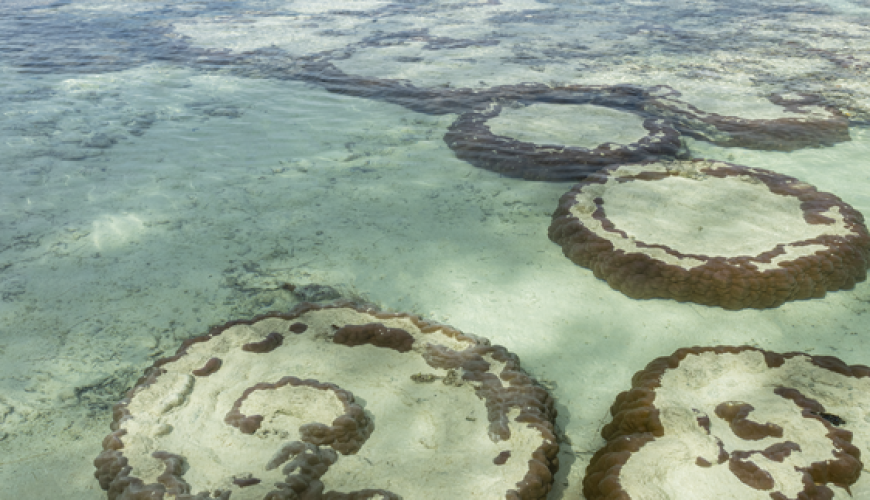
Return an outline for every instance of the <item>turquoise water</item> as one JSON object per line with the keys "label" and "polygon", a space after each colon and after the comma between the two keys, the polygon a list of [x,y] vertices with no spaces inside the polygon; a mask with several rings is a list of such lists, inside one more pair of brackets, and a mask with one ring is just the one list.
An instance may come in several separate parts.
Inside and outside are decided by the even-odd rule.
{"label": "turquoise water", "polygon": [[[775,309],[734,311],[668,300],[631,300],[567,259],[546,234],[559,198],[579,179],[531,181],[476,167],[458,158],[443,137],[459,115],[480,104],[456,89],[493,97],[517,84],[670,87],[682,102],[709,113],[753,119],[776,119],[787,113],[770,95],[805,95],[843,115],[851,140],[789,151],[728,147],[681,135],[684,156],[723,160],[795,177],[837,196],[864,214],[870,213],[870,5],[865,1],[532,1],[202,1],[198,2],[5,0],[0,6],[0,435],[0,472],[8,498],[106,498],[92,474],[116,402],[155,359],[174,353],[182,341],[230,320],[293,307],[303,298],[283,285],[332,287],[332,294],[446,323],[504,346],[519,356],[525,369],[552,389],[565,437],[551,499],[579,498],[584,469],[597,448],[612,400],[649,361],[686,345],[749,345],[778,352],[798,351],[838,357],[849,364],[870,364],[869,283],[819,299],[787,303]],[[624,138],[621,122],[606,112],[559,119],[582,134]],[[503,129],[536,138],[555,125],[529,108]],[[852,488],[856,498],[870,498],[867,474]]]}

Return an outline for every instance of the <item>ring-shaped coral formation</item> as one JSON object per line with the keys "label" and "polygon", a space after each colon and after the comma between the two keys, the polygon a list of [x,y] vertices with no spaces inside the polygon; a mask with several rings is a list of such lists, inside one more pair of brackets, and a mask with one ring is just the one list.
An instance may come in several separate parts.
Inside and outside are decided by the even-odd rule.
{"label": "ring-shaped coral formation", "polygon": [[591,269],[596,276],[633,299],[666,298],[732,309],[777,307],[787,301],[823,297],[829,291],[848,289],[866,278],[870,252],[870,237],[861,214],[837,197],[798,180],[766,170],[713,161],[695,160],[608,167],[578,184],[561,198],[549,229],[549,238],[562,246],[563,253],[576,264]]}
{"label": "ring-shaped coral formation", "polygon": [[[656,93],[625,86],[571,86],[552,88],[530,86],[524,93],[518,87],[511,99],[501,97],[496,101],[477,106],[470,111],[460,115],[445,134],[444,140],[459,158],[477,167],[496,172],[506,176],[541,181],[579,181],[603,167],[616,164],[628,164],[660,159],[673,159],[682,156],[682,147],[679,134],[665,119],[649,117],[642,109],[658,97]],[[541,104],[574,105],[577,113],[582,113],[582,106],[596,106],[635,115],[645,132],[633,142],[622,144],[607,141],[596,145],[538,144],[495,133],[488,124],[499,117],[508,105],[531,108]],[[582,134],[582,130],[576,130],[577,138]],[[535,123],[529,123],[528,127],[536,127]]]}
{"label": "ring-shaped coral formation", "polygon": [[805,94],[773,94],[767,97],[770,102],[782,108],[783,114],[780,118],[755,119],[709,113],[678,99],[679,93],[675,91],[673,93],[645,103],[646,111],[668,119],[679,132],[687,136],[726,147],[738,147],[761,150],[790,151],[808,147],[832,146],[837,143],[851,140],[848,119],[839,109],[825,103],[816,96]]}
{"label": "ring-shaped coral formation", "polygon": [[471,498],[500,500],[545,499],[557,468],[558,443],[554,432],[555,408],[549,393],[523,372],[515,355],[476,337],[408,315],[383,313],[346,303],[321,306],[304,303],[289,313],[274,313],[217,327],[205,335],[185,341],[174,356],[158,360],[114,408],[114,420],[95,464],[97,478],[110,500],[138,498],[312,500]]}
{"label": "ring-shaped coral formation", "polygon": [[592,457],[582,485],[586,500],[622,500],[715,499],[764,500],[852,498],[849,489],[858,479],[864,466],[861,460],[870,450],[870,368],[861,365],[849,366],[836,358],[795,353],[779,354],[750,347],[717,346],[678,349],[673,355],[655,359],[633,377],[631,389],[618,395],[610,410],[613,418],[600,432],[607,444]]}

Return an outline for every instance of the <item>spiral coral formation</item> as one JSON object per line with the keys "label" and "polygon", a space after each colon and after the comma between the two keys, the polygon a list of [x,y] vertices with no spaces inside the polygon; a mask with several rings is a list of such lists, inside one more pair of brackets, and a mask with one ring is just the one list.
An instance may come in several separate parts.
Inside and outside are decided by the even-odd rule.
{"label": "spiral coral formation", "polygon": [[95,461],[96,476],[110,499],[215,498],[283,500],[304,499],[429,499],[434,498],[545,499],[557,467],[558,444],[554,432],[555,407],[549,393],[521,370],[515,354],[446,326],[430,324],[414,316],[382,313],[348,304],[321,307],[306,303],[287,314],[270,314],[247,321],[232,322],[185,342],[174,356],[157,361],[114,409],[112,433],[103,441],[104,450]]}
{"label": "spiral coral formation", "polygon": [[865,279],[870,257],[870,238],[861,214],[835,196],[796,179],[761,169],[744,167],[722,162],[696,160],[681,162],[657,162],[606,168],[573,187],[560,201],[549,229],[549,238],[562,246],[564,254],[577,264],[590,269],[613,288],[635,299],[668,298],[731,309],[776,307],[787,301],[822,297],[829,291],[848,289]]}
{"label": "spiral coral formation", "polygon": [[870,451],[870,367],[848,366],[837,358],[796,353],[779,354],[750,347],[687,347],[655,360],[632,378],[632,389],[619,394],[611,408],[612,420],[600,432],[608,443],[594,455],[585,473],[583,494],[589,500],[663,500],[679,498],[765,500],[849,498],[849,486],[857,481],[864,466],[860,458]]}

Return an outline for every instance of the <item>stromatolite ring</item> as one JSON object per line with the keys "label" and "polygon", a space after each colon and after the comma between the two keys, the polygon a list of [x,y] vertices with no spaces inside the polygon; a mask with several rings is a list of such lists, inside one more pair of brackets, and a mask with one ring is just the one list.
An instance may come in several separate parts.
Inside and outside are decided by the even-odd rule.
{"label": "stromatolite ring", "polygon": [[562,196],[549,229],[549,238],[562,246],[564,254],[577,264],[592,270],[596,276],[632,298],[668,298],[731,309],[776,307],[787,301],[823,297],[826,292],[850,288],[865,279],[870,255],[870,239],[861,214],[833,194],[821,192],[805,182],[766,170],[704,160],[676,162],[657,162],[603,169]]}

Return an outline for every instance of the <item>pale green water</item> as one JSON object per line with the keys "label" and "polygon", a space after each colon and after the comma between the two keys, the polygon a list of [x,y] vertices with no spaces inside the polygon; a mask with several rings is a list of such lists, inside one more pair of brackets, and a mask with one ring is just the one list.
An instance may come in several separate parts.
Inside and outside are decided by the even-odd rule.
{"label": "pale green water", "polygon": [[[721,147],[684,137],[690,155],[774,170],[835,194],[865,214],[870,213],[870,84],[870,5],[860,1],[532,1],[203,1],[198,3],[11,0],[0,5],[0,469],[5,498],[105,499],[90,465],[109,429],[111,406],[155,359],[173,353],[182,341],[229,320],[292,307],[300,300],[280,285],[322,284],[390,310],[414,313],[487,338],[519,355],[526,371],[554,387],[561,427],[572,443],[562,445],[561,466],[550,499],[578,498],[585,465],[602,442],[598,434],[615,395],[630,386],[630,376],[652,359],[690,345],[749,344],[778,352],[799,351],[836,356],[851,364],[870,364],[870,284],[773,309],[732,311],[666,300],[635,301],[616,291],[564,257],[547,236],[551,213],[573,182],[530,182],[477,168],[457,158],[442,138],[463,108],[422,110],[435,100],[420,91],[410,97],[375,91],[372,82],[399,79],[421,91],[520,84],[669,86],[683,94],[678,98],[706,112],[750,118],[779,118],[784,110],[766,98],[773,93],[809,93],[848,116],[851,142],[786,152]],[[343,79],[325,83],[311,67],[315,63],[332,63]],[[867,473],[853,489],[856,498],[870,498]]]}

